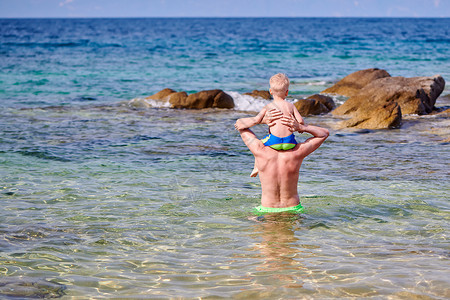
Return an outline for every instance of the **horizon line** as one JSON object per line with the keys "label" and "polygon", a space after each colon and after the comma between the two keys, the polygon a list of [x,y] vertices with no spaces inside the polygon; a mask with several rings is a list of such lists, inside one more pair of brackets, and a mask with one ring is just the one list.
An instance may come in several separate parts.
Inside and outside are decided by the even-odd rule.
{"label": "horizon line", "polygon": [[88,16],[84,17],[80,16],[56,16],[41,17],[37,16],[33,17],[6,17],[0,16],[0,19],[177,19],[195,19],[193,18],[202,19],[256,19],[260,18],[269,19],[278,19],[282,18],[285,19],[308,18],[330,18],[337,19],[350,18],[373,19],[445,19],[450,18],[450,16],[381,16]]}

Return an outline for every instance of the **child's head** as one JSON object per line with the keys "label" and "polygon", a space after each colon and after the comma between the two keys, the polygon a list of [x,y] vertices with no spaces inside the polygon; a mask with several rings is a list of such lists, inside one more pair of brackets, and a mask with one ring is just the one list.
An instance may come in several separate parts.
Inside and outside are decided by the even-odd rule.
{"label": "child's head", "polygon": [[276,96],[284,98],[287,96],[287,92],[289,89],[289,79],[285,74],[279,73],[274,75],[270,78],[270,89],[272,94]]}

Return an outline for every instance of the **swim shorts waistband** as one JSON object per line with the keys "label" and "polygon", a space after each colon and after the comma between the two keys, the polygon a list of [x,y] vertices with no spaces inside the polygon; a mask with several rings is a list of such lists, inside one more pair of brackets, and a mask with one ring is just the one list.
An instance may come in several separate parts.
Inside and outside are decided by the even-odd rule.
{"label": "swim shorts waistband", "polygon": [[286,212],[299,213],[303,213],[304,211],[304,209],[301,204],[298,204],[298,205],[290,207],[285,207],[281,208],[275,207],[265,207],[261,205],[254,208],[254,212],[257,213],[275,213]]}

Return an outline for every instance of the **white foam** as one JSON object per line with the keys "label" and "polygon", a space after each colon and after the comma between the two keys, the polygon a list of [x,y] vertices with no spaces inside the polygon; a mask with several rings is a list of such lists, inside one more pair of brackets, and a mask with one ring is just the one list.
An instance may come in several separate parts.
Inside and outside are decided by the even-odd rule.
{"label": "white foam", "polygon": [[323,86],[327,84],[327,82],[325,81],[319,81],[317,82],[311,82],[307,83],[307,85],[312,86]]}
{"label": "white foam", "polygon": [[226,93],[232,97],[235,105],[234,110],[246,111],[259,112],[263,107],[269,103],[269,101],[262,98],[255,98],[249,95],[244,95],[237,92],[231,91],[226,91]]}
{"label": "white foam", "polygon": [[128,102],[128,105],[133,107],[140,108],[156,107],[157,108],[169,108],[171,104],[167,101],[160,101],[151,99],[147,99],[138,97],[133,99]]}
{"label": "white foam", "polygon": [[320,94],[327,96],[328,96],[332,98],[336,105],[342,105],[349,97],[336,94],[322,93]]}

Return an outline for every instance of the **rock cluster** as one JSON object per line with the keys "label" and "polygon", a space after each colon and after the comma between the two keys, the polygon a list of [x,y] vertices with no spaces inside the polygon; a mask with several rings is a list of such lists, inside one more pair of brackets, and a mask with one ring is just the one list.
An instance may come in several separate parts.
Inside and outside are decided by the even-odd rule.
{"label": "rock cluster", "polygon": [[[409,114],[416,114],[421,115],[431,113],[435,108],[436,100],[445,88],[445,80],[439,75],[428,77],[414,77],[410,78],[400,77],[391,77],[387,71],[375,68],[361,70],[348,75],[331,87],[326,89],[319,94],[313,95],[305,99],[301,99],[293,103],[302,116],[319,115],[331,112],[335,116],[348,118],[340,123],[344,127],[349,127],[369,129],[397,128],[401,126],[402,115]],[[164,102],[167,107],[192,109],[215,108],[234,108],[235,104],[232,97],[220,89],[202,91],[189,95],[185,92],[180,92],[167,88],[144,99],[135,99],[129,103],[136,107],[149,107],[150,105],[145,99]],[[332,98],[325,94],[336,94],[350,97],[342,105],[337,108]],[[270,91],[255,90],[250,93],[244,93],[256,98],[271,99]]]}
{"label": "rock cluster", "polygon": [[350,96],[346,102],[332,112],[333,116],[344,116],[352,118],[341,123],[345,127],[350,127],[370,129],[393,128],[397,128],[401,126],[402,114],[427,114],[433,111],[437,97],[443,92],[445,85],[445,80],[439,75],[428,77],[414,77],[410,78],[400,77],[391,77],[386,71],[377,69],[369,69],[358,71],[349,75],[331,87],[323,91],[323,93],[333,93]]}
{"label": "rock cluster", "polygon": [[381,78],[390,77],[390,75],[387,71],[376,68],[368,69],[357,71],[348,75],[331,87],[324,90],[322,93],[333,94],[337,94],[350,97],[354,95],[360,91],[364,87],[377,79]]}
{"label": "rock cluster", "polygon": [[146,98],[170,103],[170,107],[173,108],[199,109],[208,108],[234,108],[234,102],[232,97],[221,90],[218,89],[214,90],[207,90],[192,94],[189,95],[185,92],[177,92],[171,89],[167,88],[157,93]]}

